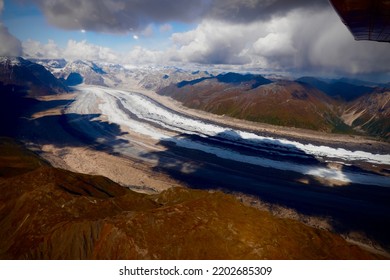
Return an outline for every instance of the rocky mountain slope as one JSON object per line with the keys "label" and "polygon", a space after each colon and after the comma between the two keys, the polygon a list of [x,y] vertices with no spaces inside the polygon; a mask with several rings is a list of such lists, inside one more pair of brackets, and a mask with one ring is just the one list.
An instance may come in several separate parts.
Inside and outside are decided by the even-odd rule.
{"label": "rocky mountain slope", "polygon": [[33,98],[45,95],[49,95],[68,92],[69,88],[60,80],[56,78],[46,69],[40,65],[24,59],[20,57],[0,57],[0,135],[12,135],[18,123],[18,119],[22,116],[25,111],[38,101]]}
{"label": "rocky mountain slope", "polygon": [[[152,90],[156,90],[167,86],[172,83],[177,83],[184,80],[197,79],[212,76],[208,71],[200,71],[186,70],[174,67],[157,67],[149,66],[137,67],[125,65],[105,63],[101,63],[83,60],[70,61],[66,61],[62,59],[35,59],[34,62],[38,63],[45,67],[58,78],[63,80],[70,86],[75,85],[80,83],[105,86],[119,88],[143,88]],[[74,81],[76,76],[77,82]]]}
{"label": "rocky mountain slope", "polygon": [[372,135],[378,135],[386,139],[390,139],[390,90],[382,90],[361,97],[345,105],[343,112],[341,116],[345,123],[357,130],[367,132]]}
{"label": "rocky mountain slope", "polygon": [[[159,94],[169,96],[180,101],[186,106],[193,108],[199,109],[221,115],[227,115],[238,118],[259,122],[263,122],[278,125],[313,129],[324,131],[333,131],[344,128],[343,123],[337,115],[337,102],[333,100],[325,94],[318,90],[299,83],[286,81],[272,82],[263,78],[265,82],[259,84],[253,76],[254,79],[242,81],[238,79],[232,82],[228,82],[222,78],[218,78],[209,79],[193,83],[188,82],[185,84],[181,83],[167,87],[159,91]],[[232,76],[229,73],[219,77]]]}
{"label": "rocky mountain slope", "polygon": [[103,177],[80,174],[51,167],[37,156],[8,138],[0,138],[0,259],[369,259],[377,257],[349,243],[340,237],[326,231],[314,229],[292,220],[276,218],[268,213],[241,204],[235,197],[221,193],[177,188],[173,188],[156,195],[148,195],[133,192]]}
{"label": "rocky mountain slope", "polygon": [[10,86],[17,90],[23,90],[31,96],[36,96],[68,92],[69,90],[63,82],[57,79],[43,66],[22,58],[20,57],[0,57],[0,83],[4,86]]}
{"label": "rocky mountain slope", "polygon": [[390,100],[389,91],[385,88],[380,88],[372,86],[354,85],[341,80],[328,83],[314,78],[307,77],[292,81],[280,80],[272,82],[263,78],[266,82],[257,84],[255,76],[241,75],[241,79],[236,77],[232,81],[223,77],[232,76],[232,72],[214,77],[191,80],[169,85],[157,92],[162,95],[169,96],[181,102],[188,107],[202,110],[221,115],[226,115],[237,118],[283,126],[302,128],[328,132],[347,133],[360,133],[389,139],[389,119],[390,111],[389,106]]}
{"label": "rocky mountain slope", "polygon": [[78,74],[80,78],[80,83],[82,83],[106,86],[103,76],[107,73],[101,68],[94,63],[90,61],[77,60],[67,63],[64,68],[57,72],[58,73],[57,77],[60,78],[65,79],[69,85],[78,84],[70,82],[70,77]]}

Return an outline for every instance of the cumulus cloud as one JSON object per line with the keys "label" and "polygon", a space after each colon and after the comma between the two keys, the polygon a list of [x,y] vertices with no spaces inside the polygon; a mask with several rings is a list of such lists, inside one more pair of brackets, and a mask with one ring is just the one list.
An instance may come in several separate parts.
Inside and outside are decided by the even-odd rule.
{"label": "cumulus cloud", "polygon": [[23,49],[24,53],[27,57],[38,58],[63,58],[71,60],[84,59],[97,61],[118,62],[120,58],[120,55],[109,48],[96,45],[88,43],[86,40],[78,41],[73,40],[69,40],[67,44],[64,49],[60,47],[52,40],[48,40],[48,44],[43,44],[39,42],[31,40],[27,40],[27,41],[23,43]]}
{"label": "cumulus cloud", "polygon": [[[0,56],[20,56],[22,53],[22,49],[21,42],[15,37],[11,34],[6,26],[5,27],[1,21],[0,24]],[[3,0],[0,0],[0,16],[2,13],[4,8],[4,4]]]}
{"label": "cumulus cloud", "polygon": [[59,49],[52,41],[44,45],[31,41],[24,44],[25,52],[35,56],[59,56],[67,58],[86,58],[121,62],[126,58],[133,63],[150,63],[187,62],[210,64],[231,64],[291,71],[302,71],[336,73],[361,73],[390,72],[390,55],[387,44],[372,42],[356,42],[326,0],[250,0],[246,1],[236,0],[191,0],[187,1],[165,0],[158,1],[146,0],[123,1],[119,0],[96,1],[88,0],[33,0],[43,11],[49,22],[65,29],[90,30],[105,32],[130,32],[137,41],[138,35],[152,36],[154,27],[158,26],[161,33],[173,30],[169,22],[198,22],[197,26],[191,31],[171,34],[171,45],[165,50],[152,50],[139,46],[135,47],[127,53],[119,54],[109,49],[84,42],[69,41],[65,49]]}
{"label": "cumulus cloud", "polygon": [[[307,11],[299,11],[290,13],[284,18],[279,19],[280,24],[275,24],[275,31],[279,34],[287,33],[289,43],[280,46],[289,46],[295,51],[290,53],[290,60],[285,60],[283,56],[274,56],[264,53],[268,60],[276,62],[284,68],[294,68],[329,72],[358,74],[379,71],[390,71],[390,52],[388,52],[388,44],[369,41],[364,42],[360,41],[355,41],[352,36],[333,10],[329,8],[317,12]],[[288,22],[288,26],[282,22]]]}
{"label": "cumulus cloud", "polygon": [[[190,62],[216,64],[250,64],[262,67],[280,67],[281,59],[286,60],[283,65],[295,55],[296,50],[293,44],[290,32],[290,25],[289,20],[284,17],[280,17],[266,22],[258,21],[246,24],[235,22],[228,23],[223,21],[211,20],[205,20],[193,30],[182,33],[175,33],[170,37],[176,48],[176,55],[184,61]],[[272,61],[274,57],[278,61]]]}
{"label": "cumulus cloud", "polygon": [[239,64],[275,69],[294,71],[313,71],[333,73],[349,73],[353,74],[386,71],[390,71],[390,52],[388,52],[388,44],[373,42],[357,42],[342,23],[334,11],[330,7],[320,10],[295,9],[282,16],[274,17],[267,21],[255,21],[249,24],[211,20],[205,20],[195,29],[188,32],[173,34],[171,38],[176,47],[176,53],[174,57],[179,58],[183,61],[202,63]]}
{"label": "cumulus cloud", "polygon": [[240,55],[241,51],[250,43],[250,38],[255,34],[263,34],[256,24],[227,24],[219,21],[211,20],[204,20],[196,29],[182,33],[174,33],[171,38],[176,47],[176,57],[188,62],[214,64],[244,64],[249,63],[248,57]]}
{"label": "cumulus cloud", "polygon": [[24,41],[22,45],[23,47],[23,52],[25,56],[35,58],[62,58],[62,55],[63,49],[60,49],[56,43],[52,40],[49,39],[47,44],[43,44],[37,41],[31,40]]}
{"label": "cumulus cloud", "polygon": [[132,50],[125,54],[123,56],[126,63],[134,65],[151,64],[166,64],[168,61],[167,52],[151,50],[144,48],[140,46],[135,46]]}
{"label": "cumulus cloud", "polygon": [[24,55],[28,58],[50,58],[48,59],[64,58],[68,60],[79,60],[77,59],[114,63],[131,64],[135,65],[140,64],[154,64],[156,63],[167,64],[171,58],[168,51],[161,51],[149,50],[140,46],[133,47],[130,51],[122,53],[116,52],[108,48],[89,43],[85,40],[79,41],[69,40],[64,48],[62,48],[56,44],[53,40],[50,40],[45,44],[32,40],[23,41],[23,49]]}
{"label": "cumulus cloud", "polygon": [[0,55],[3,56],[19,56],[23,53],[22,52],[21,42],[11,34],[9,32],[7,27],[5,27],[0,21],[0,43],[1,41],[0,48]]}
{"label": "cumulus cloud", "polygon": [[63,57],[70,59],[83,59],[101,61],[118,61],[118,55],[113,51],[109,48],[87,43],[86,39],[78,42],[74,40],[69,40],[66,47],[63,52]]}

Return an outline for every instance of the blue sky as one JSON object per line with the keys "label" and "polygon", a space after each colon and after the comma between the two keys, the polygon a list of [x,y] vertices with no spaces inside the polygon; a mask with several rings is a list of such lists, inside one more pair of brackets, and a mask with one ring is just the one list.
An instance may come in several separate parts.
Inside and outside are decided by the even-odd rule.
{"label": "blue sky", "polygon": [[[22,41],[33,40],[45,44],[50,39],[55,41],[59,46],[64,47],[69,40],[78,40],[76,41],[86,40],[90,43],[110,48],[116,51],[127,51],[136,45],[150,48],[159,49],[166,48],[169,44],[169,39],[173,32],[184,32],[194,28],[195,24],[189,24],[177,22],[169,22],[162,24],[149,23],[153,34],[143,34],[145,30],[131,32],[110,34],[106,32],[99,32],[83,30],[66,30],[52,25],[48,23],[41,10],[34,3],[23,3],[16,1],[5,0],[4,3],[5,8],[2,17],[3,22],[8,28],[10,33]],[[160,28],[168,25],[172,28],[170,30],[161,31]],[[134,39],[135,35],[139,39]]]}
{"label": "blue sky", "polygon": [[0,39],[4,42],[0,47],[0,54],[18,54],[28,58],[41,57],[49,58],[82,59],[128,64],[162,64],[166,65],[179,64],[201,64],[212,67],[217,64],[240,69],[264,69],[269,72],[276,71],[307,75],[328,76],[373,77],[382,81],[390,81],[390,58],[389,45],[385,43],[362,41],[355,41],[327,0],[255,0],[251,1],[233,0],[189,0],[185,1],[169,0],[25,0],[8,1],[0,0],[1,15],[0,22]]}

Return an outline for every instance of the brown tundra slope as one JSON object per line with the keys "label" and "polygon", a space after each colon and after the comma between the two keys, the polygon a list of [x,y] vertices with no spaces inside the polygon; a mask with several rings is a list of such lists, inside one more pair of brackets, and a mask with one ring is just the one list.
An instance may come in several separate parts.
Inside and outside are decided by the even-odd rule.
{"label": "brown tundra slope", "polygon": [[198,83],[179,86],[173,84],[159,91],[159,94],[169,96],[181,102],[187,107],[204,110],[212,113],[234,117],[251,121],[260,122],[284,126],[310,129],[319,131],[334,132],[340,131],[348,129],[341,119],[338,115],[338,102],[334,100],[319,90],[302,83],[286,81],[275,82],[266,84],[253,88],[253,83],[248,82],[244,83],[228,83],[220,82],[215,79],[208,79]]}
{"label": "brown tundra slope", "polygon": [[277,218],[268,213],[243,205],[235,197],[221,193],[178,188],[173,188],[156,195],[141,194],[126,189],[104,177],[79,174],[51,167],[37,156],[8,138],[0,138],[0,259],[370,259],[376,257],[332,233],[312,228],[293,220]]}
{"label": "brown tundra slope", "polygon": [[390,140],[390,91],[385,87],[356,85],[340,81],[330,82],[325,82],[309,77],[299,79],[295,81],[289,81],[283,80],[275,82],[266,79],[259,75],[228,73],[212,77],[204,78],[172,84],[159,90],[159,94],[171,97],[179,101],[185,106],[210,112],[215,114],[228,116],[247,120],[275,125],[308,129],[327,132],[364,134],[387,140]]}
{"label": "brown tundra slope", "polygon": [[360,131],[365,131],[373,135],[378,135],[386,139],[390,139],[390,90],[384,90],[382,91],[378,91],[361,97],[347,104],[343,112],[342,117],[345,123]]}

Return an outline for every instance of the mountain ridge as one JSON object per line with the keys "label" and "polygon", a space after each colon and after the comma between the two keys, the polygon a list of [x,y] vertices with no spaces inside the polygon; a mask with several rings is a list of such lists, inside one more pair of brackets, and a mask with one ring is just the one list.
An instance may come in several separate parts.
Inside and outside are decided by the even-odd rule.
{"label": "mountain ridge", "polygon": [[[390,99],[385,88],[357,85],[353,85],[341,80],[333,82],[327,82],[311,77],[304,77],[294,81],[281,80],[271,81],[256,87],[250,86],[255,84],[254,80],[249,85],[244,75],[236,74],[241,76],[245,82],[228,84],[219,79],[213,78],[204,78],[172,84],[159,90],[159,94],[173,98],[190,108],[198,109],[213,113],[257,122],[261,122],[276,125],[308,129],[335,133],[364,134],[389,140],[389,130],[388,117],[390,113],[390,107],[382,104],[389,104]],[[364,103],[370,108],[369,113],[364,107]]]}
{"label": "mountain ridge", "polygon": [[191,85],[180,87],[177,85],[172,85],[159,91],[159,94],[171,97],[181,102],[185,106],[206,111],[220,115],[225,115],[257,122],[262,122],[277,125],[298,127],[330,132],[339,126],[343,126],[335,110],[337,103],[325,94],[317,90],[295,82],[287,81],[280,81],[269,83],[256,87],[244,83],[232,87],[228,84],[208,80]]}
{"label": "mountain ridge", "polygon": [[205,77],[193,80],[187,81],[183,81],[176,84],[179,88],[183,87],[187,85],[194,85],[198,83],[200,83],[206,80],[214,79],[218,81],[219,82],[229,84],[236,84],[238,85],[246,82],[251,84],[252,89],[262,85],[272,83],[272,81],[267,79],[260,75],[248,74],[240,74],[232,72],[229,72],[224,74],[220,74],[216,76]]}
{"label": "mountain ridge", "polygon": [[69,92],[70,90],[62,81],[56,78],[43,66],[19,57],[0,57],[0,135],[13,135],[18,125],[19,120],[28,109],[37,102],[36,98],[43,96],[60,94]]}
{"label": "mountain ridge", "polygon": [[314,87],[322,91],[331,97],[337,100],[347,101],[352,101],[367,94],[371,93],[375,87],[358,84],[360,85],[350,84],[349,80],[343,79],[339,79],[334,81],[328,82],[322,81],[316,78],[312,77],[303,77],[296,80],[298,82],[304,83]]}
{"label": "mountain ridge", "polygon": [[21,57],[0,57],[0,81],[3,85],[7,86],[7,85],[20,87],[24,88],[27,94],[31,96],[38,96],[52,94],[64,93],[69,92],[69,89],[59,80],[55,78],[51,72],[41,65],[24,59]]}

